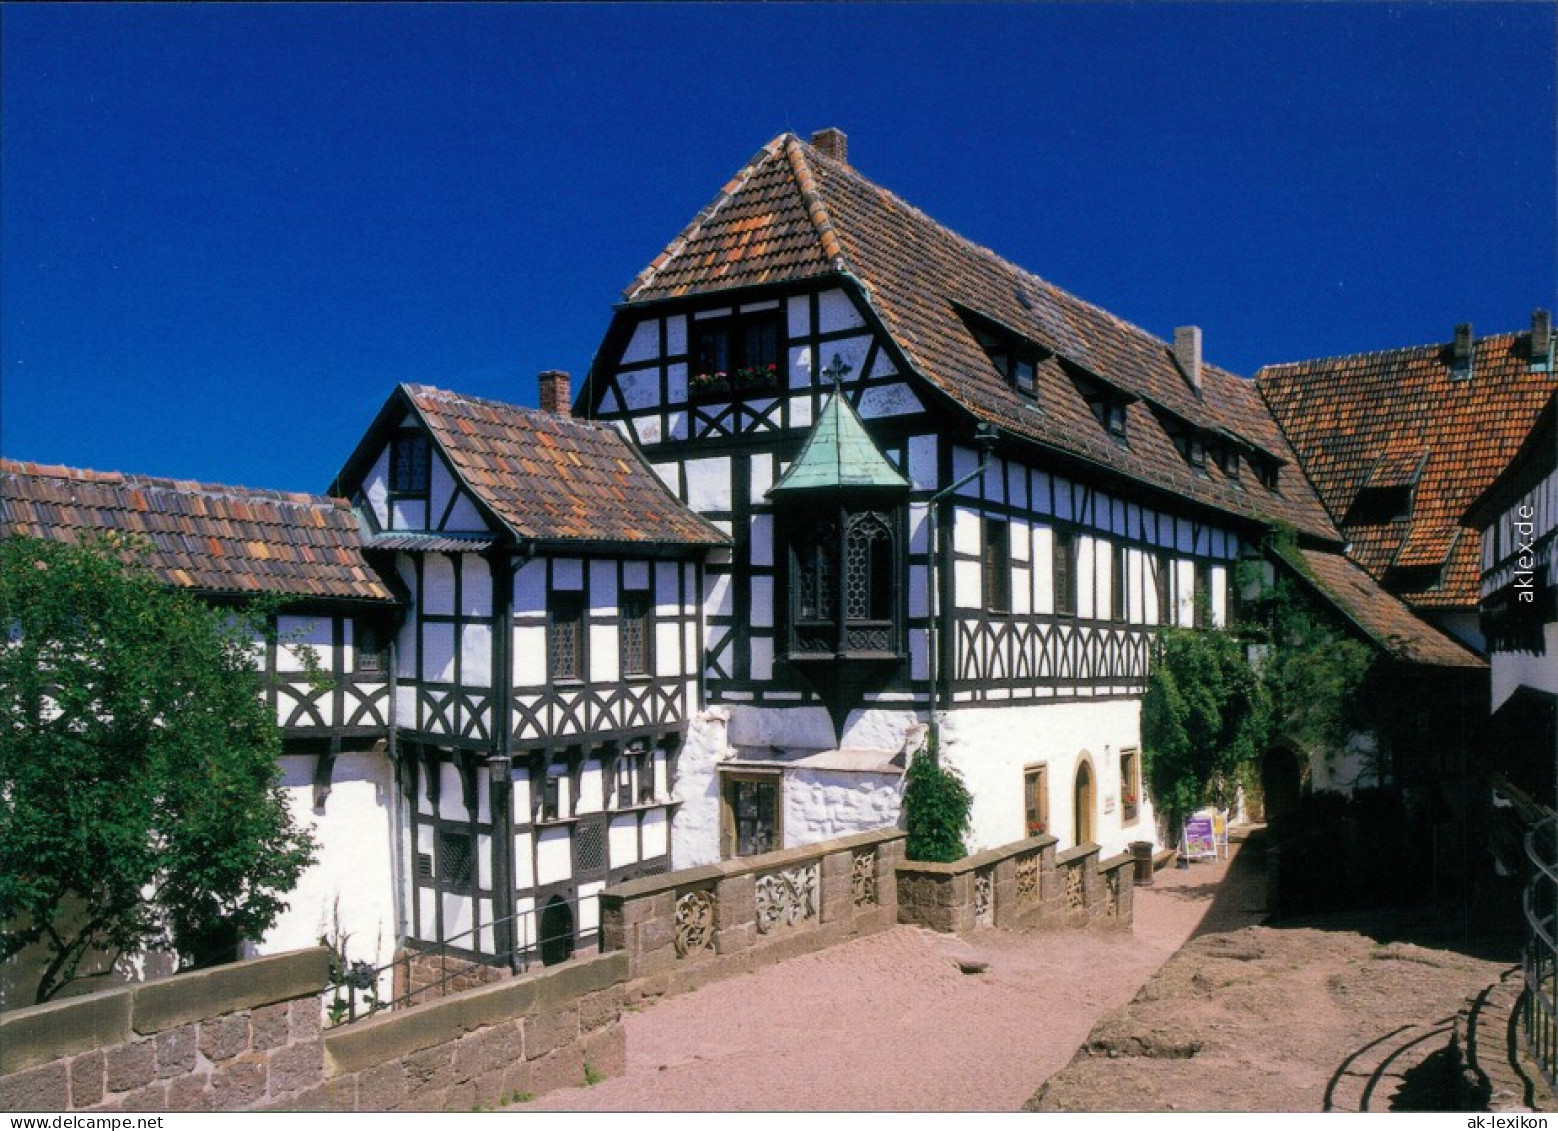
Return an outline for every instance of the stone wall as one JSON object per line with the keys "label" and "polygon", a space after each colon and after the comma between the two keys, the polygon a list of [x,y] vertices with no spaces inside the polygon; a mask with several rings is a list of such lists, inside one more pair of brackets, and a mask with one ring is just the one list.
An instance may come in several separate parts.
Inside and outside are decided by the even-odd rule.
{"label": "stone wall", "polygon": [[327,1031],[324,1038],[326,1078],[317,1089],[299,1097],[298,1107],[337,1111],[466,1111],[622,1073],[626,1062],[626,1042],[620,1019],[629,964],[626,955],[614,954],[582,959]]}
{"label": "stone wall", "polygon": [[1127,927],[1132,921],[1132,856],[1126,852],[1100,862],[1098,845],[1085,845],[1057,855],[1055,837],[1043,836],[1029,838],[946,863],[907,861],[897,865],[898,921],[945,932],[962,932],[981,927],[1078,926],[1097,920],[1110,920]]}
{"label": "stone wall", "polygon": [[0,1015],[0,1110],[16,1112],[185,1112],[265,1110],[465,1111],[621,1073],[625,1065],[625,1039],[620,1020],[629,963],[624,954],[587,958],[324,1031],[320,996],[328,979],[329,950],[310,948]]}
{"label": "stone wall", "polygon": [[311,948],[5,1013],[0,1019],[0,1109],[15,1112],[233,1111],[291,1107],[324,1081],[325,1071],[319,994],[328,977],[329,951]]}
{"label": "stone wall", "polygon": [[644,878],[607,888],[601,895],[602,950],[627,955],[631,993],[638,997],[685,991],[718,979],[892,926],[897,920],[896,868],[902,859],[904,833],[891,829],[857,834],[822,843]]}

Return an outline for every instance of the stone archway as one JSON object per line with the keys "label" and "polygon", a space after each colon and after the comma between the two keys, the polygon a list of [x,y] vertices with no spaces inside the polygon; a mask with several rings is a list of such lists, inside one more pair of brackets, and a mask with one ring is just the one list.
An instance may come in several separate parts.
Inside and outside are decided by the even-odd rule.
{"label": "stone archway", "polygon": [[1261,779],[1265,820],[1269,824],[1274,825],[1296,812],[1304,789],[1306,757],[1291,743],[1279,742],[1266,750],[1261,759]]}
{"label": "stone archway", "polygon": [[1076,846],[1092,842],[1095,837],[1095,821],[1096,801],[1095,778],[1090,758],[1084,751],[1076,768],[1073,793],[1073,828]]}

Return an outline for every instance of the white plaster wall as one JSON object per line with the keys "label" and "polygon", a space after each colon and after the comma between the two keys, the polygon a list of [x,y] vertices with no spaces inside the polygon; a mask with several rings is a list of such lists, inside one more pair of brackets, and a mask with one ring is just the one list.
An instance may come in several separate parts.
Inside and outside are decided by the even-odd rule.
{"label": "white plaster wall", "polygon": [[942,729],[942,762],[960,772],[973,797],[972,830],[966,841],[971,853],[1021,839],[1024,834],[1023,769],[1039,762],[1048,765],[1050,831],[1060,839],[1062,851],[1074,846],[1072,799],[1076,766],[1084,749],[1090,755],[1094,774],[1094,829],[1104,857],[1122,851],[1131,840],[1155,840],[1155,820],[1150,800],[1138,806],[1138,820],[1129,826],[1121,826],[1119,752],[1126,748],[1140,748],[1140,701],[1125,699],[1099,702],[1051,703],[1017,707],[962,708],[946,713]]}
{"label": "white plaster wall", "polygon": [[[863,326],[864,321],[850,298],[842,290],[832,289],[818,295],[818,333],[826,333]],[[833,344],[828,342],[821,348],[830,350]],[[854,375],[859,376],[858,369]]]}
{"label": "white plaster wall", "polygon": [[720,814],[718,763],[732,753],[727,734],[729,714],[724,708],[715,707],[699,713],[692,718],[678,758],[676,795],[682,802],[675,812],[670,835],[672,870],[716,862],[719,858]]}
{"label": "white plaster wall", "polygon": [[375,753],[345,753],[336,758],[332,789],[323,814],[313,810],[313,776],[315,761],[312,756],[282,756],[283,791],[294,821],[313,834],[318,845],[317,861],[307,869],[288,898],[288,906],[257,946],[258,954],[270,954],[314,945],[333,932],[337,910],[349,959],[381,965],[391,960],[399,934],[392,867],[397,850],[393,834],[394,777],[387,755]]}
{"label": "white plaster wall", "polygon": [[279,615],[277,619],[277,670],[283,673],[304,670],[303,651],[312,648],[316,659],[328,675],[332,664],[332,619],[327,617],[313,618]]}
{"label": "white plaster wall", "polygon": [[1491,710],[1495,711],[1523,685],[1558,695],[1558,623],[1549,623],[1544,626],[1545,655],[1526,652],[1495,652],[1490,656],[1491,676]]}
{"label": "white plaster wall", "polygon": [[1374,769],[1374,760],[1378,747],[1377,737],[1372,732],[1357,732],[1350,735],[1342,751],[1328,755],[1310,754],[1310,788],[1317,792],[1337,792],[1349,796],[1357,789],[1378,786],[1381,782]]}
{"label": "white plaster wall", "polygon": [[795,769],[784,774],[782,787],[783,803],[783,841],[786,848],[803,846],[851,834],[897,826],[902,800],[902,774],[846,773],[801,769]]}

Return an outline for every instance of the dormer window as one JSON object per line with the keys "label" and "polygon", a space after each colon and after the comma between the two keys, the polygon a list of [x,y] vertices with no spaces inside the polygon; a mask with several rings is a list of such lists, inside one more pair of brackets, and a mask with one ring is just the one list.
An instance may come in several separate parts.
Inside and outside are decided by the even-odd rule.
{"label": "dormer window", "polygon": [[1120,441],[1125,441],[1127,436],[1127,419],[1125,402],[1117,398],[1095,398],[1091,403],[1092,410],[1102,426],[1111,436]]}
{"label": "dormer window", "polygon": [[429,442],[426,434],[420,431],[406,431],[398,434],[392,439],[390,453],[390,489],[392,494],[404,498],[427,497],[429,490],[430,468]]}
{"label": "dormer window", "polygon": [[1218,451],[1218,461],[1223,474],[1230,480],[1236,483],[1240,480],[1241,459],[1238,451],[1230,447],[1224,447]]}
{"label": "dormer window", "polygon": [[779,310],[764,310],[693,321],[690,355],[689,393],[696,397],[773,391],[781,386],[784,368],[781,364],[783,337],[781,314]]}
{"label": "dormer window", "polygon": [[1038,399],[1038,366],[1051,353],[1036,343],[1000,325],[968,312],[965,317],[976,339],[987,354],[994,368],[1009,385],[1025,398]]}
{"label": "dormer window", "polygon": [[1267,489],[1274,492],[1279,491],[1279,464],[1273,460],[1262,458],[1251,458],[1250,465],[1252,470],[1259,482]]}
{"label": "dormer window", "polygon": [[1207,450],[1204,440],[1194,431],[1186,429],[1172,434],[1176,448],[1192,469],[1202,474],[1206,474],[1207,460]]}

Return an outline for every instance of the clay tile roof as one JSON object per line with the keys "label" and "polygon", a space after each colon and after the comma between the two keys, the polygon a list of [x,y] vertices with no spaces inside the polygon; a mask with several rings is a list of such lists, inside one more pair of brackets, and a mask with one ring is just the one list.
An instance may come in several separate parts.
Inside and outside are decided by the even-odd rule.
{"label": "clay tile roof", "polygon": [[613,428],[565,416],[418,385],[401,386],[462,481],[476,497],[520,538],[545,542],[596,542],[704,547],[726,544],[724,535],[678,502],[642,457]]}
{"label": "clay tile roof", "polygon": [[[1200,397],[1191,389],[1165,341],[1056,287],[951,231],[847,166],[786,133],[766,145],[623,293],[630,303],[678,298],[740,286],[798,281],[832,275],[857,281],[910,365],[967,411],[1009,433],[1211,507],[1259,521],[1287,522],[1311,537],[1335,543],[1340,538],[1324,509],[1294,464],[1294,455],[1251,382],[1206,364]],[[1233,483],[1215,466],[1203,474],[1192,470],[1164,432],[1165,423],[1184,422],[1285,463],[1278,493],[1248,475]],[[1056,355],[1040,366],[1039,412],[998,373],[968,324],[964,311],[1004,326]],[[1102,380],[1135,401],[1127,409],[1129,447],[1115,443],[1094,417],[1066,366]]]}
{"label": "clay tile roof", "polygon": [[1340,554],[1306,550],[1287,550],[1280,555],[1296,574],[1384,650],[1397,659],[1420,664],[1445,667],[1484,668],[1487,663],[1463,645],[1413,613],[1407,605],[1381,587],[1368,573]]}
{"label": "clay tile roof", "polygon": [[[1558,373],[1531,370],[1528,333],[1509,333],[1477,339],[1470,378],[1452,381],[1449,345],[1437,344],[1267,366],[1257,374],[1256,383],[1332,516],[1342,525],[1354,561],[1418,608],[1470,608],[1478,604],[1479,538],[1462,524],[1462,514],[1507,466],[1558,383]],[[1384,522],[1378,512],[1348,519],[1363,488],[1413,486],[1410,517]],[[1406,579],[1388,574],[1392,568],[1430,567],[1429,576]]]}
{"label": "clay tile roof", "polygon": [[363,540],[355,513],[344,499],[0,460],[0,537],[26,536],[72,543],[115,532],[145,538],[150,546],[146,564],[172,584],[213,594],[271,593],[293,598],[343,599],[382,602],[395,600],[377,573],[362,557]]}

